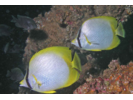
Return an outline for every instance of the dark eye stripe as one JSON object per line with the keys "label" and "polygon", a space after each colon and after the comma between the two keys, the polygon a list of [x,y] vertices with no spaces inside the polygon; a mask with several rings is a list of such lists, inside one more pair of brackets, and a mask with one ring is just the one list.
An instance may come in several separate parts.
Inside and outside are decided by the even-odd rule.
{"label": "dark eye stripe", "polygon": [[79,33],[77,39],[79,47],[82,48],[81,45],[79,38],[81,33],[81,29],[80,27]]}
{"label": "dark eye stripe", "polygon": [[27,68],[26,81],[27,84],[30,89],[32,89],[31,85],[30,84],[28,79],[29,71],[29,65]]}

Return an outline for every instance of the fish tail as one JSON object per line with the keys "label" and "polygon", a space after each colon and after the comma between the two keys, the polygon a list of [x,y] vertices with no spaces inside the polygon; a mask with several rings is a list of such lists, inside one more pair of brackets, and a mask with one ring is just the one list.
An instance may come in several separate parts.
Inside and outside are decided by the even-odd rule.
{"label": "fish tail", "polygon": [[16,22],[17,19],[12,15],[12,18],[14,18],[10,21],[12,22]]}
{"label": "fish tail", "polygon": [[[82,66],[80,64],[80,60],[76,52],[74,52],[73,59],[71,63],[72,63],[72,68],[79,70],[81,73],[81,68],[78,66]],[[77,62],[78,62],[78,63],[77,64]]]}
{"label": "fish tail", "polygon": [[119,25],[116,30],[116,35],[120,36],[124,38],[125,38],[125,31],[123,27],[122,23],[119,23]]}

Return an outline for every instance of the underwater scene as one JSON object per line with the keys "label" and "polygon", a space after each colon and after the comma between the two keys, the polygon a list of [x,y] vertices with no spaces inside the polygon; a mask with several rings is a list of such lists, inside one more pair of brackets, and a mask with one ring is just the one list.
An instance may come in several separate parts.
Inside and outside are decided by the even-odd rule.
{"label": "underwater scene", "polygon": [[0,94],[133,94],[133,5],[0,5],[0,18],[1,16],[0,25],[0,66]]}

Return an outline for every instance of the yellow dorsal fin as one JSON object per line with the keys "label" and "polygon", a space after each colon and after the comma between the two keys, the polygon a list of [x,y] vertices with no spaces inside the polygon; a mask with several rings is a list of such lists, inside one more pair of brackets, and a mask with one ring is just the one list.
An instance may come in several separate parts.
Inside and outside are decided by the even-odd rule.
{"label": "yellow dorsal fin", "polygon": [[116,18],[109,16],[100,16],[97,18],[101,18],[108,21],[116,30],[117,25],[117,21]]}
{"label": "yellow dorsal fin", "polygon": [[88,39],[86,35],[84,34],[85,37],[88,44],[91,45],[92,44]]}
{"label": "yellow dorsal fin", "polygon": [[116,34],[117,35],[122,37],[125,38],[125,31],[123,27],[122,23],[119,23],[119,25],[116,30],[115,32]]}
{"label": "yellow dorsal fin", "polygon": [[40,93],[48,93],[49,94],[56,93],[56,91],[45,91]]}
{"label": "yellow dorsal fin", "polygon": [[105,20],[109,22],[110,24],[114,26],[115,30],[117,26],[117,22],[116,18],[109,16],[96,16],[98,17],[93,17],[86,20],[82,25],[87,21],[92,19],[96,19],[100,18]]}
{"label": "yellow dorsal fin", "polygon": [[34,78],[37,84],[40,86],[42,85],[41,82],[39,82],[35,76],[36,75],[32,75]]}

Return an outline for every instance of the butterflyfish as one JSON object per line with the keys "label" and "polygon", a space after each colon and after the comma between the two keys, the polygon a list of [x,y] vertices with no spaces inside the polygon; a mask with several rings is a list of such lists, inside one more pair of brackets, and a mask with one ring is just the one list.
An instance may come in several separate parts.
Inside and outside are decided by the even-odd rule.
{"label": "butterflyfish", "polygon": [[120,39],[117,37],[120,36],[124,38],[125,38],[125,31],[121,22],[119,24],[117,21],[114,17],[106,16],[97,16],[99,17],[94,17],[89,19],[84,22],[80,28],[76,37],[71,43],[80,48],[86,50],[93,51],[110,50],[116,47],[120,44]]}
{"label": "butterflyfish", "polygon": [[24,78],[20,83],[20,86],[27,87],[35,91],[42,93],[55,93],[56,91],[57,90],[62,88],[67,87],[71,85],[76,82],[79,78],[81,70],[81,65],[80,60],[76,52],[74,53],[74,57],[72,57],[72,50],[67,47],[53,46],[55,47],[50,47],[43,49],[38,52],[34,54],[30,60],[28,70],[27,68],[27,72]]}

